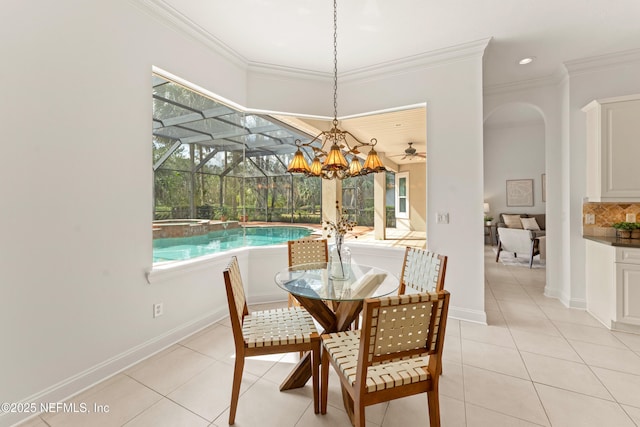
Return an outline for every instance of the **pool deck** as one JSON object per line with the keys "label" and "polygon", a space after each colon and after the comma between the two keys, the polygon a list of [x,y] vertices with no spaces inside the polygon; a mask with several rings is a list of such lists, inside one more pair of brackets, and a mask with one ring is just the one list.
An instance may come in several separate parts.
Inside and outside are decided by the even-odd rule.
{"label": "pool deck", "polygon": [[[377,245],[389,247],[404,247],[408,246],[426,249],[426,233],[417,231],[400,230],[395,228],[386,228],[386,240],[375,240],[373,227],[361,226],[356,226],[352,231],[347,233],[346,238],[347,241],[352,240]],[[240,223],[244,226],[300,226],[312,228],[321,234],[323,226],[316,224],[292,223],[274,222],[266,222],[251,221],[244,223]]]}

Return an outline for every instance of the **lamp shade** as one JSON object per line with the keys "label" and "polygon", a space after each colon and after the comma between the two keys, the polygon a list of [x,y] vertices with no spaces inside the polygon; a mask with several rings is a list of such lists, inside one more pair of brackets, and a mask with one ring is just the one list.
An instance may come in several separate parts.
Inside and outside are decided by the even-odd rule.
{"label": "lamp shade", "polygon": [[366,174],[374,172],[382,172],[387,170],[383,165],[375,150],[372,147],[368,154],[363,167],[362,172]]}
{"label": "lamp shade", "polygon": [[484,213],[488,213],[490,212],[490,208],[489,203],[485,202],[484,205]]}
{"label": "lamp shade", "polygon": [[323,170],[332,171],[344,171],[348,169],[348,165],[346,160],[338,145],[334,143],[332,146],[322,167]]}
{"label": "lamp shade", "polygon": [[353,156],[353,157],[350,163],[349,170],[349,176],[353,177],[356,176],[360,175],[362,170],[362,167],[359,160],[357,156]]}
{"label": "lamp shade", "polygon": [[314,157],[310,169],[310,175],[318,177],[322,175],[322,164],[319,159],[318,157]]}
{"label": "lamp shade", "polygon": [[308,165],[300,148],[298,148],[291,162],[288,167],[287,171],[291,173],[309,173],[310,171],[309,165]]}

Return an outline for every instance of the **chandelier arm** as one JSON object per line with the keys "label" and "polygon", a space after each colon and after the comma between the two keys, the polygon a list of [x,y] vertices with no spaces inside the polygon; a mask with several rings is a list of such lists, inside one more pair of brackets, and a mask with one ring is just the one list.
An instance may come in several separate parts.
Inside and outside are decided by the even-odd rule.
{"label": "chandelier arm", "polygon": [[[325,143],[322,139],[322,137],[325,133],[326,132],[321,132],[320,134],[314,137],[311,141],[303,143],[300,139],[296,139],[295,142],[296,147],[307,147],[318,150],[325,155],[328,153],[323,149]],[[320,148],[316,147],[313,147],[312,144],[317,141],[322,141]]]}
{"label": "chandelier arm", "polygon": [[[358,139],[358,138],[348,131],[344,131],[342,132],[348,135],[356,141],[356,144],[354,144],[353,148],[357,148],[363,146],[375,146],[377,143],[377,139],[372,137],[371,142],[364,142]],[[345,140],[346,142],[346,137]]]}

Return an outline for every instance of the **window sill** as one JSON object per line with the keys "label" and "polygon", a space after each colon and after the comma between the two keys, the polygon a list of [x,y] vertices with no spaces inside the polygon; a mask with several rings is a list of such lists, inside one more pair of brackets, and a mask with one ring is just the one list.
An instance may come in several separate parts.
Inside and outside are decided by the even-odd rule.
{"label": "window sill", "polygon": [[213,263],[220,262],[226,264],[231,256],[241,254],[247,251],[249,248],[238,248],[223,252],[204,256],[192,259],[181,261],[171,261],[163,263],[154,264],[150,270],[146,272],[146,279],[149,284],[153,284],[159,282],[169,280],[183,275],[186,273],[200,270],[210,268]]}

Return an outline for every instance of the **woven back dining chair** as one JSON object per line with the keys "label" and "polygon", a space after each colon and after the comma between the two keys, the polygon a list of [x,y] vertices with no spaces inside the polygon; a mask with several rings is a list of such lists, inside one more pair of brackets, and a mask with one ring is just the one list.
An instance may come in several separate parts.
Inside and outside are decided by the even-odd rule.
{"label": "woven back dining chair", "polygon": [[444,285],[447,261],[447,256],[412,247],[407,247],[405,253],[401,275],[399,290],[398,291],[399,295],[405,294],[408,287],[418,292],[438,292],[444,289]]}
{"label": "woven back dining chair", "polygon": [[[304,264],[323,263],[328,262],[328,256],[327,239],[318,239],[304,238],[302,239],[288,241],[288,263],[289,267],[293,267]],[[298,301],[289,293],[288,300],[288,307],[299,306]]]}
{"label": "woven back dining chair", "polygon": [[233,379],[229,420],[229,425],[234,424],[245,358],[253,356],[301,351],[310,351],[312,355],[312,369],[314,405],[315,414],[319,412],[319,378],[320,350],[321,341],[312,317],[305,309],[298,307],[249,312],[246,301],[238,260],[234,255],[223,273],[234,339],[235,351],[235,365]]}
{"label": "woven back dining chair", "polygon": [[365,300],[362,330],[335,333],[322,336],[324,349],[322,359],[321,380],[321,413],[325,414],[327,409],[328,383],[328,366],[330,362],[340,378],[343,389],[347,391],[354,405],[354,427],[365,427],[365,407],[382,402],[426,392],[427,398],[430,427],[440,426],[438,382],[450,294],[446,291],[385,297]]}

